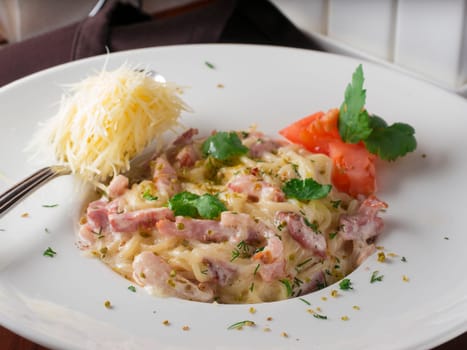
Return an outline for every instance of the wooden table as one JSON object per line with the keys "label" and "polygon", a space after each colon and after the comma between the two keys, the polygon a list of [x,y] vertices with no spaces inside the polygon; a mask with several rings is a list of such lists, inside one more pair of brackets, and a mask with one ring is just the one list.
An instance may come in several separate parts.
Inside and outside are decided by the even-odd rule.
{"label": "wooden table", "polygon": [[[5,350],[50,350],[47,348],[43,347],[28,340],[19,336],[0,326],[0,349]],[[435,348],[435,350],[456,350],[467,349],[467,333],[464,334],[454,339],[447,343]]]}

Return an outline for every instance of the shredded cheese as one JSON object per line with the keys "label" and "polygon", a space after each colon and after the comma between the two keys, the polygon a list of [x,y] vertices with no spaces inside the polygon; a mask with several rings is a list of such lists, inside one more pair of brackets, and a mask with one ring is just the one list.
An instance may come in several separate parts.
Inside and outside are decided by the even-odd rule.
{"label": "shredded cheese", "polygon": [[140,153],[156,139],[161,138],[166,131],[176,129],[181,111],[188,109],[179,96],[180,90],[175,84],[157,82],[142,71],[136,71],[125,65],[113,71],[102,71],[72,86],[69,92],[63,96],[58,113],[44,127],[40,136],[52,148],[57,161],[70,167],[72,172],[90,181],[103,181],[109,177],[129,170],[131,159]]}

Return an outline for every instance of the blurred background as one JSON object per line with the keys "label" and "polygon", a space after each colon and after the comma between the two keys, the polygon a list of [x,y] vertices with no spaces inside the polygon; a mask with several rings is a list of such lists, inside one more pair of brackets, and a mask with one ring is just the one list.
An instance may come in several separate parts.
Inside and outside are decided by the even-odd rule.
{"label": "blurred background", "polygon": [[[354,56],[377,62],[430,82],[450,91],[467,96],[467,0],[319,0],[271,0],[296,26],[316,41],[325,51]],[[21,41],[83,19],[99,4],[106,1],[86,0],[74,1],[52,0],[0,0],[0,46]],[[127,2],[140,7],[147,13],[152,14],[205,2],[210,0],[135,0]]]}

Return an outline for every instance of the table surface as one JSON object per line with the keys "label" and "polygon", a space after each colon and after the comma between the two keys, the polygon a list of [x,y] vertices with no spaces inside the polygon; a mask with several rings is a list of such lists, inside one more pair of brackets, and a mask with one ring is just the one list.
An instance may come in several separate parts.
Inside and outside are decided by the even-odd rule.
{"label": "table surface", "polygon": [[[49,349],[34,343],[24,338],[17,335],[5,328],[0,326],[0,344],[2,350],[49,350]],[[434,350],[454,350],[467,349],[467,332],[462,335],[440,346],[435,348]]]}

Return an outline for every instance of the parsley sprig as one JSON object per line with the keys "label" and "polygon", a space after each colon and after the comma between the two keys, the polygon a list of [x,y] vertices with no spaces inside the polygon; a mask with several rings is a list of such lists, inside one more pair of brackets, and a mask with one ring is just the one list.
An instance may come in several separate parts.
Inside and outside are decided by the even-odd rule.
{"label": "parsley sprig", "polygon": [[205,157],[210,156],[218,160],[225,161],[245,154],[250,150],[245,146],[243,145],[238,135],[234,132],[218,132],[206,139],[202,145],[202,152]]}
{"label": "parsley sprig", "polygon": [[43,252],[43,256],[53,257],[52,258],[57,254],[51,247],[49,247]]}
{"label": "parsley sprig", "polygon": [[227,209],[223,202],[214,195],[206,193],[201,196],[190,192],[184,191],[173,196],[168,202],[169,209],[173,210],[175,215],[186,216],[196,218],[200,217],[204,219],[214,219],[218,217],[220,213],[227,210]]}
{"label": "parsley sprig", "polygon": [[345,91],[345,98],[340,108],[338,127],[340,135],[343,141],[349,143],[356,143],[363,141],[368,151],[378,156],[382,159],[392,161],[415,150],[418,145],[414,136],[415,132],[413,127],[404,123],[395,123],[389,126],[382,118],[375,115],[370,115],[364,107],[366,100],[366,91],[363,87],[364,77],[361,63],[352,75],[352,81],[347,87]]}
{"label": "parsley sprig", "polygon": [[370,279],[370,283],[381,282],[383,280],[384,276],[385,275],[379,275],[379,271],[375,270],[372,274]]}
{"label": "parsley sprig", "polygon": [[299,200],[304,201],[323,198],[326,197],[331,190],[332,186],[328,184],[329,185],[324,185],[320,184],[311,178],[302,179],[298,179],[294,178],[286,182],[283,187],[282,190],[288,198],[295,198]]}

